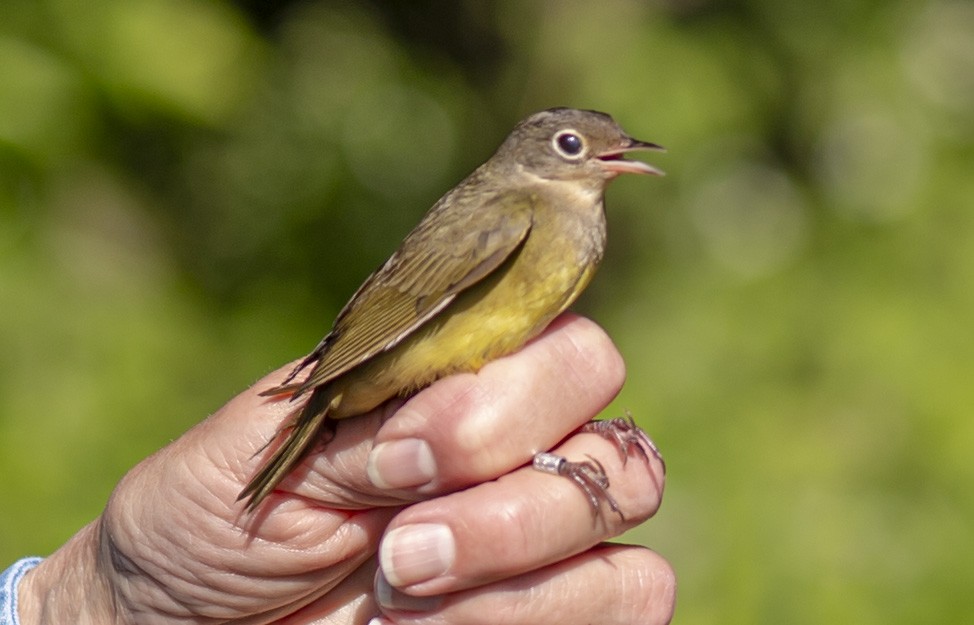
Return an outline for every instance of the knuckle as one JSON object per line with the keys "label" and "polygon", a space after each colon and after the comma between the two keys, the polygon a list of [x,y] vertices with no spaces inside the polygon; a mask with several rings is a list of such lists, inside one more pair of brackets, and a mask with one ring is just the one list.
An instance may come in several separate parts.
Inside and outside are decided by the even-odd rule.
{"label": "knuckle", "polygon": [[572,348],[575,352],[577,357],[570,360],[584,368],[583,379],[595,379],[614,390],[613,395],[622,388],[626,377],[626,367],[621,354],[607,333],[596,323],[585,318],[577,318],[570,326],[572,331],[569,336]]}
{"label": "knuckle", "polygon": [[662,471],[657,469],[658,463],[650,462],[649,467],[641,467],[643,479],[634,480],[638,488],[636,495],[636,501],[639,510],[647,519],[655,515],[661,506],[665,484],[665,476]]}
{"label": "knuckle", "polygon": [[616,604],[623,608],[619,622],[635,622],[664,625],[670,622],[674,613],[676,597],[676,577],[672,566],[663,558],[651,550],[641,548],[639,555],[642,561],[633,567],[635,574],[631,577],[634,581],[626,587],[623,595]]}

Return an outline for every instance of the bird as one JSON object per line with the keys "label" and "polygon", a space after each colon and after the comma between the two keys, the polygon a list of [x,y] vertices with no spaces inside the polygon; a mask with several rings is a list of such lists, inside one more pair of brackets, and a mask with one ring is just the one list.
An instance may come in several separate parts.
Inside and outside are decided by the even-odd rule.
{"label": "bird", "polygon": [[[238,496],[252,512],[306,456],[316,443],[333,437],[335,421],[365,413],[395,397],[406,397],[448,374],[476,371],[489,361],[517,351],[574,302],[592,278],[603,257],[606,244],[604,193],[608,183],[621,174],[663,175],[662,171],[644,161],[625,159],[626,153],[662,149],[659,145],[630,137],[608,113],[562,107],[535,112],[518,123],[492,156],[435,203],[387,261],[364,281],[335,319],[332,329],[280,384],[260,392],[265,396],[289,395],[292,402],[308,397],[260,451],[278,443]],[[608,485],[600,466],[580,462],[581,472],[570,475],[590,499]],[[564,464],[547,470],[565,474]],[[298,381],[299,374],[310,367],[310,374]]]}

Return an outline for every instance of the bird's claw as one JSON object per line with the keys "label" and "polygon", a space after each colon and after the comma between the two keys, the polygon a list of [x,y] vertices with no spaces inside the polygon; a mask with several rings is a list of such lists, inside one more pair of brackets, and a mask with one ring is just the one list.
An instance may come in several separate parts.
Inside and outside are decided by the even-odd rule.
{"label": "bird's claw", "polygon": [[632,451],[636,450],[648,463],[652,456],[661,463],[664,475],[666,470],[666,463],[657,447],[649,437],[635,422],[630,412],[627,410],[625,416],[602,420],[592,420],[581,427],[580,432],[595,433],[615,443],[625,466]]}
{"label": "bird's claw", "polygon": [[[624,522],[625,518],[617,502],[608,492],[609,480],[603,466],[596,458],[587,455],[588,461],[574,462],[552,453],[545,452],[534,455],[533,465],[535,470],[570,478],[588,499],[594,515],[597,516],[603,500]],[[579,431],[597,434],[615,444],[622,457],[623,466],[627,463],[629,457],[635,450],[648,464],[653,457],[659,461],[665,474],[666,467],[664,459],[656,446],[646,433],[636,424],[628,409],[625,416],[603,420],[591,421],[583,426]]]}
{"label": "bird's claw", "polygon": [[583,493],[589,501],[594,516],[598,515],[603,500],[624,522],[625,518],[618,504],[608,491],[609,485],[609,480],[602,464],[595,458],[587,455],[588,461],[574,462],[552,453],[543,452],[535,455],[533,465],[536,470],[570,478]]}

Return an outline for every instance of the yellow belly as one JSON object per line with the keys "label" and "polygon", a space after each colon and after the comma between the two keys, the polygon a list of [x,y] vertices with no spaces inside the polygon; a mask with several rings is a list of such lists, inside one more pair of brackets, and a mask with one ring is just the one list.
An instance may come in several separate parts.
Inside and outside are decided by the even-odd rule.
{"label": "yellow belly", "polygon": [[357,415],[372,409],[394,396],[408,394],[452,373],[477,370],[491,360],[514,352],[543,330],[546,325],[571,304],[591,279],[596,267],[595,262],[570,263],[560,262],[544,272],[526,248],[511,266],[462,293],[452,304],[390,351],[376,357],[332,382],[332,396],[337,398],[328,414],[332,419]]}

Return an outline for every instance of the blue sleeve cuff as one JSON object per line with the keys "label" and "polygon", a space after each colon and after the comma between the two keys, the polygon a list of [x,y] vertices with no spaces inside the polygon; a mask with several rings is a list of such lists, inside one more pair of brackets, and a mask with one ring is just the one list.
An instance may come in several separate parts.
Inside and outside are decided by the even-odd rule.
{"label": "blue sleeve cuff", "polygon": [[19,583],[25,574],[39,564],[42,559],[38,557],[29,557],[18,561],[0,574],[0,625],[19,625],[17,605],[18,597],[17,591]]}

